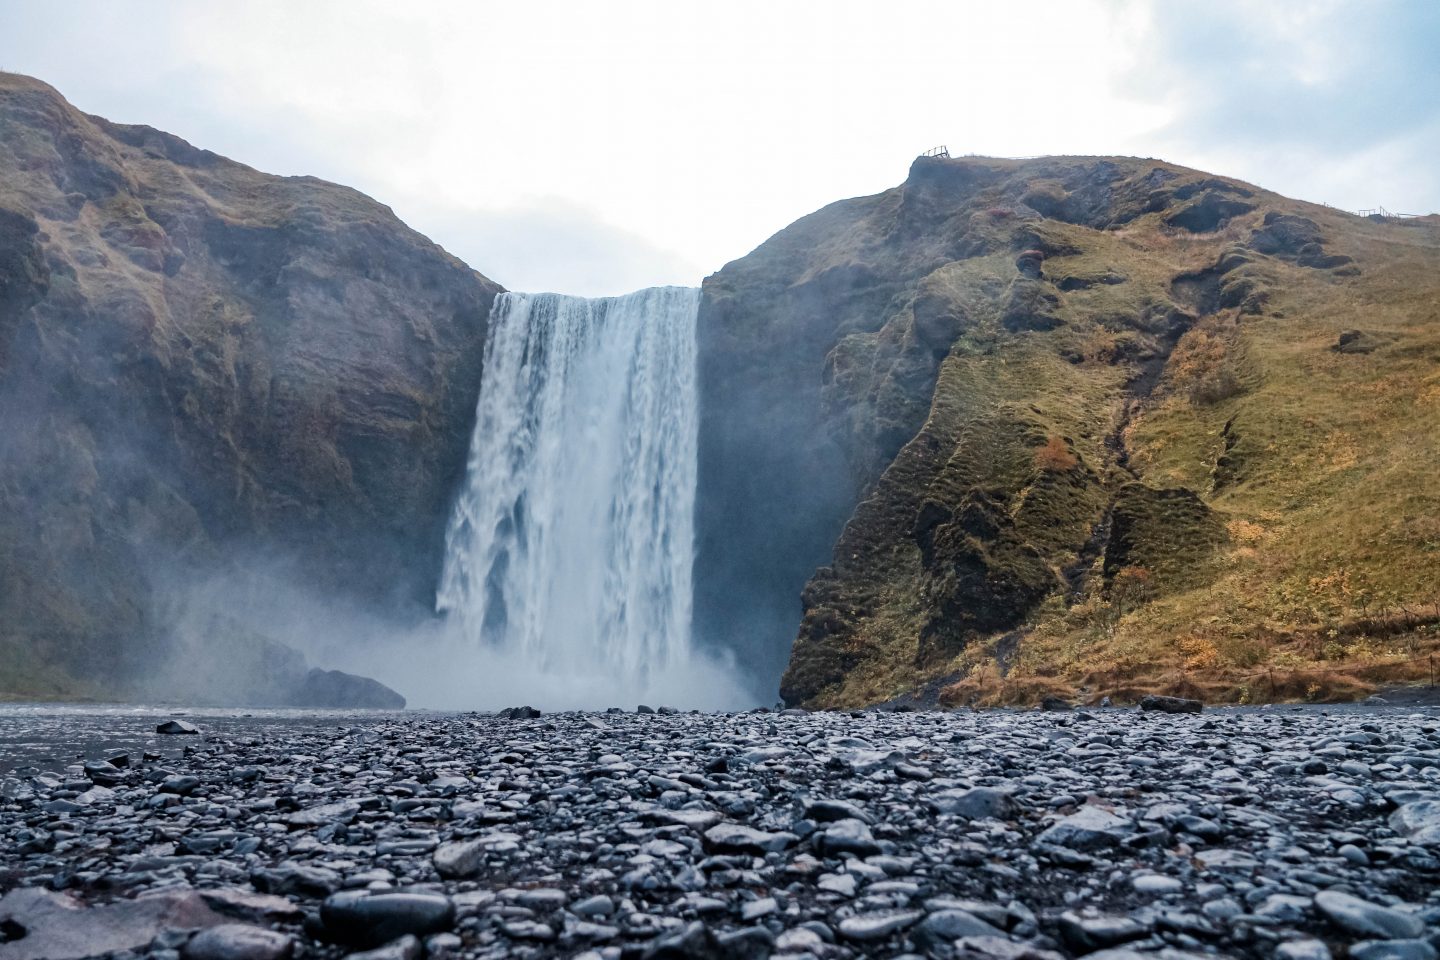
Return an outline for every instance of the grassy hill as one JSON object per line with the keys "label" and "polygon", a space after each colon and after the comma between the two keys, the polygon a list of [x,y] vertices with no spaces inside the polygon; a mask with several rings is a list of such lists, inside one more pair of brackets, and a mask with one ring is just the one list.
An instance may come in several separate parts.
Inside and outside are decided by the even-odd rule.
{"label": "grassy hill", "polygon": [[[1130,158],[920,159],[904,185],[877,197],[842,202],[796,224],[707,281],[711,323],[728,322],[736,353],[807,330],[819,397],[793,392],[848,465],[855,502],[830,559],[804,587],[804,615],[781,691],[792,702],[838,707],[883,701],[927,685],[947,703],[1029,703],[1051,693],[1095,700],[1161,690],[1229,701],[1356,697],[1380,683],[1428,678],[1440,619],[1440,221],[1369,220],[1163,162]],[[794,466],[774,456],[736,469],[769,469],[779,485]]]}

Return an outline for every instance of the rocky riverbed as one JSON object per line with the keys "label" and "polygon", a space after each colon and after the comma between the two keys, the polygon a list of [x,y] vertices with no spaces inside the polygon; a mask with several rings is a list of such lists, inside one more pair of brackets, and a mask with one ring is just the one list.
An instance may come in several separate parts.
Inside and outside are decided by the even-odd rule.
{"label": "rocky riverbed", "polygon": [[83,760],[41,771],[34,742],[0,787],[0,960],[53,960],[104,953],[161,960],[265,960],[367,953],[374,957],[821,958],[904,955],[1042,960],[1215,955],[1293,960],[1434,960],[1440,939],[1440,716],[1432,709],[1275,709],[1178,714],[1139,711],[774,713],[398,714],[280,720],[188,717],[200,734],[147,735],[163,717],[131,717],[108,724],[116,749],[104,749],[104,729],[86,725]]}

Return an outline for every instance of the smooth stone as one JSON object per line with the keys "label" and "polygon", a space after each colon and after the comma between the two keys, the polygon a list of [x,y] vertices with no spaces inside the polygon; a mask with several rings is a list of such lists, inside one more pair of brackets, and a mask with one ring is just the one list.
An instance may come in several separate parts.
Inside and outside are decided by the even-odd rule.
{"label": "smooth stone", "polygon": [[570,911],[580,916],[607,916],[614,912],[615,908],[614,902],[610,897],[603,894],[597,894],[581,900],[571,905]]}
{"label": "smooth stone", "polygon": [[903,911],[894,913],[876,914],[862,914],[841,920],[837,928],[840,934],[847,939],[862,941],[872,941],[885,939],[895,933],[914,925],[922,916],[921,911]]}
{"label": "smooth stone", "polygon": [[742,920],[752,921],[766,917],[779,912],[778,902],[772,897],[764,897],[757,900],[746,902],[741,909]]}
{"label": "smooth stone", "polygon": [[1332,960],[1332,955],[1330,949],[1323,941],[1316,939],[1300,939],[1285,942],[1277,946],[1275,950],[1276,960]]}
{"label": "smooth stone", "polygon": [[290,935],[252,925],[229,923],[203,930],[188,941],[180,952],[184,960],[283,960],[292,954],[295,942]]}
{"label": "smooth stone", "polygon": [[868,824],[873,822],[873,818],[858,806],[847,801],[831,799],[817,799],[806,804],[803,811],[803,816],[818,823],[827,823],[846,820],[856,820]]}
{"label": "smooth stone", "polygon": [[407,934],[419,936],[448,930],[455,921],[455,908],[449,898],[441,894],[410,891],[372,894],[364,891],[347,891],[327,897],[321,907],[321,920],[326,931],[337,941],[365,947],[378,946]]}
{"label": "smooth stone", "polygon": [[420,960],[423,954],[423,947],[421,942],[416,936],[408,934],[394,941],[374,949],[347,954],[346,960]]}
{"label": "smooth stone", "polygon": [[349,822],[362,810],[358,802],[346,800],[320,804],[291,814],[287,819],[287,823],[292,826],[319,826],[332,821]]}
{"label": "smooth stone", "polygon": [[1185,883],[1175,878],[1157,874],[1143,874],[1132,878],[1132,887],[1138,893],[1161,896],[1182,891]]}
{"label": "smooth stone", "polygon": [[1103,915],[1090,917],[1067,911],[1060,916],[1057,926],[1062,940],[1073,950],[1080,953],[1087,953],[1140,939],[1148,935],[1150,928],[1129,917]]}
{"label": "smooth stone", "polygon": [[777,852],[795,844],[799,839],[795,834],[787,832],[767,832],[739,824],[723,823],[707,829],[703,835],[706,848],[712,852],[721,854],[732,853],[763,855],[768,852]]}
{"label": "smooth stone", "polygon": [[1315,905],[1332,923],[1354,935],[1382,939],[1412,939],[1421,936],[1424,931],[1424,925],[1420,918],[1340,892],[1327,890],[1315,895]]}
{"label": "smooth stone", "polygon": [[1349,960],[1436,960],[1437,952],[1432,944],[1423,939],[1414,938],[1410,939],[1376,940],[1358,942],[1350,945],[1348,952]]}
{"label": "smooth stone", "polygon": [[1017,809],[1016,805],[1009,792],[989,787],[976,787],[967,789],[942,791],[926,799],[928,803],[937,813],[956,816],[966,819],[990,819],[1005,820],[1013,816]]}
{"label": "smooth stone", "polygon": [[914,935],[921,944],[932,946],[951,943],[960,938],[970,936],[1003,936],[1003,931],[968,912],[958,909],[941,909],[927,913],[916,929]]}
{"label": "smooth stone", "polygon": [[817,853],[826,858],[837,857],[846,853],[863,858],[881,853],[881,848],[874,838],[869,827],[861,821],[850,819],[835,822],[825,830],[817,834],[813,840]]}

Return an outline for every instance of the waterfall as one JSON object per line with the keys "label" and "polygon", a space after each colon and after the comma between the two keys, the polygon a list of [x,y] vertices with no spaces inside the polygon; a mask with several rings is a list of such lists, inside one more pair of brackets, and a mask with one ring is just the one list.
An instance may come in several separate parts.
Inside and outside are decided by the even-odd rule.
{"label": "waterfall", "polygon": [[684,695],[674,679],[691,675],[698,660],[690,649],[697,443],[696,322],[699,290],[664,286],[614,298],[590,299],[550,294],[501,294],[493,307],[467,475],[448,529],[446,556],[437,602],[464,646],[497,654],[518,684],[530,682],[542,693],[559,677],[591,689],[567,699],[599,704],[616,690]]}

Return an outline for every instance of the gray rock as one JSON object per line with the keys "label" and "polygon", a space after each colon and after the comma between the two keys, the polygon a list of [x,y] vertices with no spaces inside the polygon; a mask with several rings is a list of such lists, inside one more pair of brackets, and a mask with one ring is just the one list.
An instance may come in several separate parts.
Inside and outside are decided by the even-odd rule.
{"label": "gray rock", "polygon": [[862,914],[841,920],[837,928],[840,934],[847,939],[864,942],[882,940],[915,924],[922,916],[921,911],[900,911],[889,913],[872,913]]}
{"label": "gray rock", "polygon": [[1084,851],[1096,850],[1117,845],[1135,833],[1135,827],[1131,822],[1093,805],[1086,805],[1073,814],[1063,818],[1044,831],[1036,838],[1038,842]]}
{"label": "gray rock", "polygon": [[848,819],[835,822],[815,836],[814,843],[817,853],[825,857],[837,857],[846,853],[862,858],[881,853],[881,847],[875,840],[868,826],[859,820]]}
{"label": "gray rock", "polygon": [[914,936],[917,941],[927,947],[950,944],[960,938],[970,936],[1004,936],[1003,931],[966,911],[958,909],[940,909],[928,913],[915,929]]}
{"label": "gray rock", "polygon": [[1316,895],[1314,901],[1317,908],[1336,926],[1356,936],[1384,939],[1409,939],[1419,937],[1424,931],[1424,923],[1417,917],[1340,892],[1327,890]]}
{"label": "gray rock", "polygon": [[597,894],[574,903],[570,907],[570,911],[580,916],[608,916],[616,910],[614,902],[609,896],[602,894]]}
{"label": "gray rock", "polygon": [[180,952],[184,960],[284,960],[292,955],[295,940],[287,934],[252,925],[229,923],[215,926],[202,931],[188,941]]}
{"label": "gray rock", "polygon": [[1407,803],[1399,807],[1391,816],[1389,820],[1390,827],[1398,833],[1409,838],[1414,843],[1429,846],[1440,846],[1440,799],[1427,799]]}
{"label": "gray rock", "polygon": [[1321,940],[1311,938],[1287,941],[1277,946],[1275,950],[1276,960],[1332,960],[1332,955],[1328,946]]}
{"label": "gray rock", "polygon": [[346,800],[319,804],[291,814],[287,819],[289,826],[318,826],[330,822],[349,822],[362,810],[357,802]]}
{"label": "gray rock", "polygon": [[350,953],[345,960],[419,960],[424,954],[422,943],[416,936],[408,934],[392,942],[370,950]]}
{"label": "gray rock", "polygon": [[404,710],[407,700],[391,688],[373,679],[337,671],[312,668],[304,676],[290,695],[291,706],[322,709],[359,709]]}
{"label": "gray rock", "polygon": [[293,902],[283,897],[260,893],[236,887],[200,888],[199,895],[213,910],[226,916],[259,923],[277,921],[297,921],[303,917],[303,911]]}
{"label": "gray rock", "polygon": [[193,889],[171,889],[147,893],[130,900],[120,900],[99,906],[88,906],[74,897],[37,887],[23,887],[12,890],[0,899],[0,928],[6,932],[0,943],[0,960],[68,960],[143,949],[166,929],[202,928],[225,923]]}
{"label": "gray rock", "polygon": [[1434,946],[1426,940],[1414,938],[1412,939],[1378,940],[1364,941],[1353,944],[1348,948],[1348,955],[1351,960],[1436,960],[1437,952]]}
{"label": "gray rock", "polygon": [[739,824],[723,823],[707,829],[703,835],[706,849],[719,854],[732,853],[763,855],[768,852],[780,851],[798,842],[798,836],[788,832],[767,832]]}
{"label": "gray rock", "polygon": [[956,816],[966,819],[982,819],[991,818],[1001,820],[1010,819],[1017,811],[1017,807],[1009,792],[991,787],[975,787],[967,789],[941,791],[927,798],[927,803],[938,813]]}

